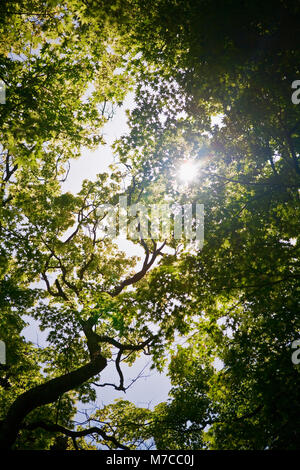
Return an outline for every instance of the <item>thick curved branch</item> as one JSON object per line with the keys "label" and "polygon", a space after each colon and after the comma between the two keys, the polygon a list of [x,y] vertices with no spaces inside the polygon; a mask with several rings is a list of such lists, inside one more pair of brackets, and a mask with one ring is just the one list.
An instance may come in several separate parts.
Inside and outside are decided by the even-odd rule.
{"label": "thick curved branch", "polygon": [[11,406],[4,421],[2,423],[0,430],[0,449],[10,449],[15,441],[24,419],[31,411],[41,406],[54,402],[63,394],[76,388],[101,372],[107,366],[107,360],[101,354],[95,355],[94,353],[92,361],[76,370],[51,380],[35,387],[27,391],[18,397]]}

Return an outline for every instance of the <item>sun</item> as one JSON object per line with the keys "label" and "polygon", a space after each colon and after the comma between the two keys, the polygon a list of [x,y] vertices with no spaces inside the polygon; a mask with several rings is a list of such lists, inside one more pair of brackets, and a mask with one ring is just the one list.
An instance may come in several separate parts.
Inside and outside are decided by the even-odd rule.
{"label": "sun", "polygon": [[178,173],[179,177],[183,182],[188,183],[192,181],[197,175],[197,168],[194,162],[186,160],[180,167]]}

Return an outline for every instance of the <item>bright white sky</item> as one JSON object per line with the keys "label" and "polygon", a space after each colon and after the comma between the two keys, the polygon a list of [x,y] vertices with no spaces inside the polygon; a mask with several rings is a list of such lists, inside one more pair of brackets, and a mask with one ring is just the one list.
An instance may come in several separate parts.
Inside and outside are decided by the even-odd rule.
{"label": "bright white sky", "polygon": [[103,129],[103,135],[106,145],[101,145],[94,151],[87,149],[83,149],[81,158],[71,161],[71,169],[65,183],[63,183],[62,188],[64,192],[70,191],[68,192],[76,193],[80,191],[82,182],[85,178],[92,181],[96,180],[96,175],[109,170],[109,165],[114,162],[111,147],[112,143],[123,134],[129,131],[126,121],[127,118],[125,112],[126,109],[132,109],[134,105],[133,95],[129,94],[122,107],[118,107],[116,112],[112,119],[106,123]]}

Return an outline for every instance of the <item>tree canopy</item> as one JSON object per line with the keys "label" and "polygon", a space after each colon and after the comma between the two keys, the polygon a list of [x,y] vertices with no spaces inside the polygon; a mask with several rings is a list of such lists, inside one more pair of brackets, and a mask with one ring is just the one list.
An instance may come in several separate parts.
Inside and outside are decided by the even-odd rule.
{"label": "tree canopy", "polygon": [[[1,3],[0,78],[6,87],[6,103],[0,105],[1,136],[0,291],[0,339],[6,343],[7,357],[0,370],[0,449],[95,449],[105,447],[123,449],[298,449],[300,440],[299,365],[292,361],[293,342],[300,337],[299,306],[299,259],[300,107],[292,102],[293,82],[300,78],[299,24],[300,14],[298,2],[280,0],[261,2],[158,0],[149,3],[142,0],[81,0],[7,1]],[[198,248],[186,238],[145,239],[139,224],[132,242],[132,256],[122,251],[116,240],[99,231],[105,205],[116,206],[125,195],[129,205],[203,204],[205,213],[204,245]],[[93,181],[85,180],[79,193],[64,192],[63,184],[69,176],[70,161],[79,157],[83,147],[94,149],[104,141],[102,129],[129,92],[134,94],[134,109],[127,112],[130,131],[114,142],[115,163]],[[126,388],[122,364],[133,364],[142,353],[150,356],[153,368],[169,375],[172,384],[169,399],[152,409],[139,407],[122,396]],[[79,402],[96,402],[96,391],[105,386],[120,391],[120,399],[91,413],[80,425],[75,417]],[[46,346],[37,347],[24,337],[25,316],[33,319],[48,334]],[[192,161],[199,171],[188,184],[180,184],[177,171],[183,161]],[[119,383],[102,383],[101,373],[113,360]],[[143,250],[144,255],[138,264],[135,247]]]}

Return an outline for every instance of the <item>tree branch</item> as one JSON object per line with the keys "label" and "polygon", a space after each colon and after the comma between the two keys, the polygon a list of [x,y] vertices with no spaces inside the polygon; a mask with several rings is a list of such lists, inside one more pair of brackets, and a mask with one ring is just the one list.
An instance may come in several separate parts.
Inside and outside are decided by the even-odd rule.
{"label": "tree branch", "polygon": [[37,386],[21,394],[14,402],[9,409],[7,415],[0,428],[0,449],[9,449],[13,446],[24,419],[31,411],[41,406],[54,402],[63,394],[76,388],[101,372],[107,366],[107,360],[100,354],[94,355],[92,361],[76,370],[53,379],[47,382]]}
{"label": "tree branch", "polygon": [[141,270],[136,273],[131,277],[122,281],[119,285],[114,288],[112,292],[108,293],[113,297],[117,296],[125,287],[134,284],[143,278],[147,272],[153,264],[156,259],[158,255],[161,255],[161,250],[165,247],[166,241],[159,247],[161,248],[156,248],[156,244],[154,242],[154,250],[150,259],[150,255],[149,248],[143,239],[140,240],[145,250],[146,256]]}
{"label": "tree branch", "polygon": [[116,445],[119,449],[130,450],[130,448],[118,442],[116,438],[112,436],[107,435],[104,431],[99,428],[95,426],[81,431],[73,431],[66,428],[60,425],[52,423],[48,423],[43,421],[39,421],[37,422],[22,426],[22,429],[31,430],[38,429],[36,428],[41,428],[47,431],[52,432],[58,432],[72,438],[75,446],[74,439],[79,437],[83,437],[92,434],[98,434],[104,439],[109,441]]}

